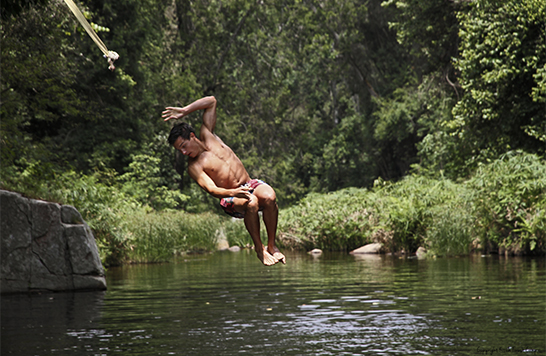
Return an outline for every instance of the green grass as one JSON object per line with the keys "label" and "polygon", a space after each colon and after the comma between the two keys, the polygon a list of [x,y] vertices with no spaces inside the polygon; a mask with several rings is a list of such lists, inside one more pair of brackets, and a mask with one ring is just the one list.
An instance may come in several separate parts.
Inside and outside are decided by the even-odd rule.
{"label": "green grass", "polygon": [[221,220],[218,216],[211,214],[189,214],[177,211],[147,212],[141,211],[124,219],[123,223],[128,234],[128,246],[129,250],[127,260],[133,262],[159,262],[172,260],[174,256],[180,255],[185,253],[213,251],[215,249],[217,236],[221,228]]}

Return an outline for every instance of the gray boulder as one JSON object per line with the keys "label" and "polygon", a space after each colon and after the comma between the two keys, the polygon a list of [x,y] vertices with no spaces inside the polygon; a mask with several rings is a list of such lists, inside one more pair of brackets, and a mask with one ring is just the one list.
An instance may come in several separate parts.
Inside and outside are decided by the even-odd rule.
{"label": "gray boulder", "polygon": [[1,276],[1,294],[34,291],[102,290],[106,289],[104,269],[101,263],[97,246],[93,234],[76,209],[70,206],[26,198],[16,193],[0,190]]}

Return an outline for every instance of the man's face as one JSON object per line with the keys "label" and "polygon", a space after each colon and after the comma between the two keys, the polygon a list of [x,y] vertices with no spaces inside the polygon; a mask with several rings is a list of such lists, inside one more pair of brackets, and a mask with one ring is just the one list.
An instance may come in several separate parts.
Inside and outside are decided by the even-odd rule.
{"label": "man's face", "polygon": [[189,157],[194,158],[198,155],[199,151],[199,147],[196,141],[195,135],[192,134],[194,133],[190,133],[190,138],[191,139],[187,140],[181,137],[178,137],[174,143],[174,147],[184,155],[188,156]]}

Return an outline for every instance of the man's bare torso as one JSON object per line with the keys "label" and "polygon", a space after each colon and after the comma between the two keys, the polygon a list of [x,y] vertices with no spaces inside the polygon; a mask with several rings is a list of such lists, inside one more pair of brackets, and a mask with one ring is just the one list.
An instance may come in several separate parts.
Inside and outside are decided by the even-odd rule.
{"label": "man's bare torso", "polygon": [[219,187],[229,189],[237,188],[246,183],[250,178],[242,163],[239,159],[229,147],[223,143],[221,139],[215,135],[211,135],[204,142],[207,149],[198,156],[189,160],[189,169],[194,165],[198,165],[214,182]]}

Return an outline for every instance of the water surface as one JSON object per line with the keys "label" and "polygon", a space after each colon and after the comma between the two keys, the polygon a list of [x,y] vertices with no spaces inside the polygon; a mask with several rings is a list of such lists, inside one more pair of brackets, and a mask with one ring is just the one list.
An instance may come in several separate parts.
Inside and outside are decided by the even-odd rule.
{"label": "water surface", "polygon": [[2,296],[2,355],[344,355],[502,355],[507,354],[544,355],[546,351],[546,276],[544,259],[506,258],[477,256],[431,260],[401,259],[388,256],[369,256],[358,258],[340,253],[325,254],[317,258],[304,254],[288,254],[288,264],[267,268],[261,266],[253,253],[244,251],[237,253],[225,252],[184,258],[175,263],[126,266],[107,270],[108,291]]}

